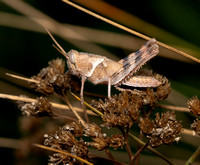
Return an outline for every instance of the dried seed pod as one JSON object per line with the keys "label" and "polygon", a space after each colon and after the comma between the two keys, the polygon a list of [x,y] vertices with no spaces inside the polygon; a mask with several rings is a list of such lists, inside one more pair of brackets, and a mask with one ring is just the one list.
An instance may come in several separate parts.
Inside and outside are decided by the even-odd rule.
{"label": "dried seed pod", "polygon": [[103,136],[102,130],[101,129],[97,124],[93,123],[94,124],[87,124],[84,129],[84,136],[93,137],[98,137]]}
{"label": "dried seed pod", "polygon": [[160,117],[159,113],[156,114],[156,118],[154,122],[154,127],[152,130],[151,135],[147,136],[150,140],[150,145],[153,147],[157,147],[162,144],[170,144],[175,141],[179,141],[180,140],[180,136],[182,129],[182,127],[181,122],[176,120],[176,116],[175,116],[174,112],[169,112],[169,111],[165,113],[160,114],[162,115]]}
{"label": "dried seed pod", "polygon": [[[44,145],[50,146],[50,147],[65,151],[67,151],[76,156],[87,160],[88,159],[88,153],[89,151],[86,143],[81,139],[80,140],[76,139],[74,134],[78,135],[76,136],[81,136],[83,133],[83,129],[82,131],[78,129],[81,127],[78,122],[74,122],[69,124],[68,124],[59,129],[53,134],[45,134],[44,137],[46,138],[44,142]],[[51,156],[49,161],[52,163],[59,164],[59,163],[64,164],[68,164],[73,163],[71,164],[78,163],[77,164],[81,163],[77,160],[65,155],[58,153],[56,153]]]}
{"label": "dried seed pod", "polygon": [[101,151],[108,148],[109,146],[109,140],[107,136],[103,137],[98,137],[92,138],[93,141],[87,143],[88,145],[93,147],[94,148],[95,148],[100,151]]}
{"label": "dried seed pod", "polygon": [[124,144],[124,137],[120,134],[113,134],[109,139],[108,144],[109,142],[109,147],[111,147],[115,149],[120,148],[118,147],[123,148]]}
{"label": "dried seed pod", "polygon": [[197,119],[191,124],[191,128],[194,130],[194,134],[196,134],[200,136],[200,123],[199,119]]}
{"label": "dried seed pod", "polygon": [[191,98],[187,103],[189,110],[190,108],[191,113],[192,113],[197,116],[200,116],[200,102],[197,96],[192,98]]}
{"label": "dried seed pod", "polygon": [[143,133],[148,135],[152,133],[152,131],[154,124],[152,120],[151,120],[147,117],[145,118],[140,118],[140,123],[139,124],[140,128]]}
{"label": "dried seed pod", "polygon": [[65,64],[64,60],[56,58],[58,59],[54,60],[53,60],[49,62],[49,66],[45,68],[44,68],[39,72],[37,76],[35,76],[31,77],[35,80],[39,81],[39,83],[31,83],[31,87],[35,89],[35,90],[44,94],[49,95],[56,93],[62,95],[64,91],[68,90],[69,88],[73,90],[80,90],[80,80],[76,77],[71,74],[71,72],[64,73],[65,71]]}
{"label": "dried seed pod", "polygon": [[23,114],[28,116],[32,116],[39,117],[52,115],[52,108],[51,104],[48,100],[47,98],[43,97],[39,97],[36,102],[26,103],[22,102],[18,102],[18,107],[21,109],[22,113]]}
{"label": "dried seed pod", "polygon": [[110,99],[105,99],[105,101],[93,102],[93,105],[96,109],[96,107],[104,114],[102,117],[103,121],[106,122],[102,125],[104,126],[109,127],[115,127],[119,126],[126,127],[131,127],[133,123],[137,121],[140,113],[139,110],[139,109],[142,105],[141,103],[141,99],[137,97],[134,97],[132,93],[128,92],[123,92],[118,95],[119,96],[115,95]]}
{"label": "dried seed pod", "polygon": [[69,123],[62,127],[63,130],[71,132],[75,137],[79,137],[83,136],[83,132],[84,132],[82,124],[80,122],[76,121],[77,122],[73,122]]}
{"label": "dried seed pod", "polygon": [[158,101],[159,101],[163,100],[167,98],[171,91],[171,86],[167,78],[162,76],[158,74],[157,73],[154,77],[159,81],[161,82],[161,85],[157,87],[157,89],[155,93],[155,95]]}

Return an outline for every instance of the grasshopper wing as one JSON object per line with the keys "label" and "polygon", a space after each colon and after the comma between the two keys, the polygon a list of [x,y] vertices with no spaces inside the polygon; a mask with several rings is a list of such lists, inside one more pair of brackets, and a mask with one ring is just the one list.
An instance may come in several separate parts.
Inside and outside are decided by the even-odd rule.
{"label": "grasshopper wing", "polygon": [[111,84],[114,85],[119,85],[125,82],[143,65],[149,60],[155,56],[159,53],[158,46],[155,39],[154,38],[150,40],[138,50],[118,62],[121,63],[123,67],[122,67],[111,76]]}

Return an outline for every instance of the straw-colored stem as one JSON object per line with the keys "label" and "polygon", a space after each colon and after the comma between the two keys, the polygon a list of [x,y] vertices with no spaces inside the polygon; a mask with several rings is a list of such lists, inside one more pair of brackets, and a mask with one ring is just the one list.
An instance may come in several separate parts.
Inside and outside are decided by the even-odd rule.
{"label": "straw-colored stem", "polygon": [[39,148],[45,149],[50,151],[57,152],[62,154],[67,155],[80,161],[89,165],[94,165],[92,163],[88,162],[88,161],[83,159],[80,157],[78,157],[69,153],[65,151],[60,150],[53,148],[38,144],[32,144],[35,146]]}
{"label": "straw-colored stem", "polygon": [[72,106],[70,102],[69,101],[68,97],[65,95],[64,94],[64,99],[67,104],[76,117],[81,123],[85,128],[85,124],[86,125],[84,121],[76,111]]}
{"label": "straw-colored stem", "polygon": [[159,104],[155,106],[157,107],[164,108],[165,109],[177,111],[186,112],[190,112],[189,108],[177,106],[167,105],[163,104]]}
{"label": "straw-colored stem", "polygon": [[[150,40],[151,38],[143,34],[126,27],[120,24],[106,18],[95,13],[80,6],[68,0],[61,0],[64,2],[84,12],[101,20],[112,25],[117,27],[130,33],[146,40]],[[181,55],[187,58],[196,62],[200,63],[200,59],[198,59],[184,52],[170,46],[159,41],[157,41],[158,44],[163,47],[168,49]]]}
{"label": "straw-colored stem", "polygon": [[[37,100],[35,99],[25,97],[21,96],[18,96],[6,94],[0,93],[0,98],[8,99],[16,101],[31,102],[37,102]],[[68,106],[65,105],[52,102],[50,102],[52,106],[52,107],[60,109],[69,110],[70,110]],[[84,111],[80,108],[76,107],[74,107],[74,110],[78,112],[82,112]],[[94,113],[89,111],[88,114],[92,115],[96,115]]]}

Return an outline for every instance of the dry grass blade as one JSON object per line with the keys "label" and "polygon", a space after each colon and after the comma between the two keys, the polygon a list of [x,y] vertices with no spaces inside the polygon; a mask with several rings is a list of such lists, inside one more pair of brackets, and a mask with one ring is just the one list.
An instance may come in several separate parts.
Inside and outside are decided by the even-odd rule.
{"label": "dry grass blade", "polygon": [[[103,21],[119,28],[128,32],[137,36],[146,40],[150,40],[151,38],[143,34],[126,27],[120,24],[110,20],[93,12],[82,7],[68,0],[61,0],[64,2],[82,11],[99,19]],[[180,50],[174,48],[168,45],[158,41],[157,43],[161,46],[168,49],[181,55],[185,57],[198,63],[200,63],[200,59],[198,59]]]}
{"label": "dry grass blade", "polygon": [[91,163],[81,158],[71,154],[65,151],[60,150],[53,148],[45,146],[38,144],[32,144],[35,146],[39,148],[45,149],[50,151],[57,152],[62,154],[67,155],[76,159],[80,161],[89,165],[93,165],[93,163]]}
{"label": "dry grass blade", "polygon": [[15,1],[2,0],[2,2],[19,12],[25,15],[31,20],[42,26],[44,26],[48,28],[52,33],[56,34],[67,41],[75,45],[83,50],[87,52],[91,52],[91,50],[95,50],[97,52],[103,52],[101,53],[107,56],[114,56],[113,54],[109,52],[97,45],[90,42],[78,42],[71,39],[72,38],[77,40],[81,40],[88,41],[87,38],[86,38],[74,30],[65,26],[62,24],[53,19],[47,15],[36,9],[27,3],[21,0]]}

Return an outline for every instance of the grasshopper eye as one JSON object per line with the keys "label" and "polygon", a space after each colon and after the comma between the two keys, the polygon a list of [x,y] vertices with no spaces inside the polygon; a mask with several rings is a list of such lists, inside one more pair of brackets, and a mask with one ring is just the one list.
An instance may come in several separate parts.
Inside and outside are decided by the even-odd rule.
{"label": "grasshopper eye", "polygon": [[71,63],[75,64],[75,54],[71,51],[69,54],[69,59]]}

